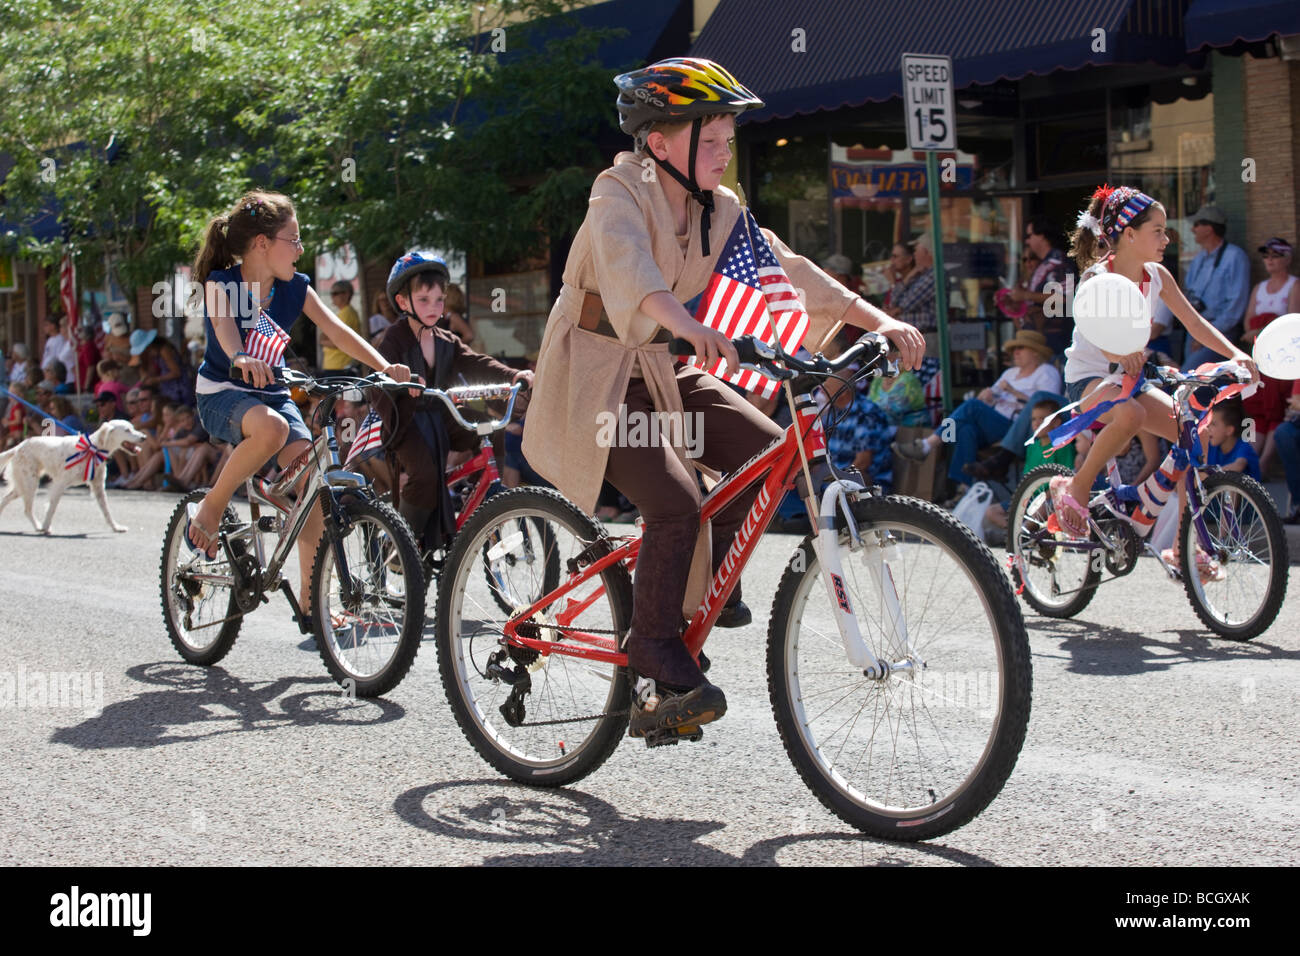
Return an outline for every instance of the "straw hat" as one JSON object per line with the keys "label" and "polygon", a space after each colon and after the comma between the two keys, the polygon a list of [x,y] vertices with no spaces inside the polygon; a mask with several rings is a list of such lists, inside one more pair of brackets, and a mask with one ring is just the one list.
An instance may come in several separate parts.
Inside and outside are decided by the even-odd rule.
{"label": "straw hat", "polygon": [[1015,336],[1004,343],[1002,347],[1005,352],[1018,347],[1023,347],[1031,349],[1037,352],[1046,360],[1051,359],[1054,354],[1053,350],[1047,345],[1045,336],[1039,332],[1031,330],[1019,330]]}

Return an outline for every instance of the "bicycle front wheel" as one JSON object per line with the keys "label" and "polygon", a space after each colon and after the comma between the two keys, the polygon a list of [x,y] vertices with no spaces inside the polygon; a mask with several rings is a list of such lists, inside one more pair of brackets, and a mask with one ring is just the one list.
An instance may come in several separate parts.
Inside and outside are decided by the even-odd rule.
{"label": "bicycle front wheel", "polygon": [[387,504],[366,501],[353,497],[342,503],[350,523],[338,546],[343,556],[341,569],[330,534],[323,535],[315,557],[312,578],[312,611],[317,643],[328,672],[348,691],[359,697],[375,697],[391,691],[408,672],[418,652],[425,614],[425,589],[419,551],[404,520]]}
{"label": "bicycle front wheel", "polygon": [[[582,778],[603,764],[618,744],[627,726],[629,697],[626,667],[507,643],[503,629],[512,616],[556,589],[562,567],[573,573],[613,547],[598,524],[557,493],[528,487],[507,492],[482,504],[457,535],[440,580],[436,615],[440,673],[453,713],[470,743],[487,762],[511,779],[536,785],[561,786]],[[610,650],[620,648],[631,618],[631,581],[625,566],[616,563],[533,614],[525,626],[530,637]]]}
{"label": "bicycle front wheel", "polygon": [[[783,744],[804,781],[830,810],[861,831],[884,839],[910,841],[933,838],[964,825],[994,800],[1012,771],[1024,739],[1030,709],[1031,677],[1029,649],[1022,616],[1006,577],[991,554],[960,522],[926,502],[894,496],[858,500],[853,507],[863,546],[853,549],[846,529],[839,532],[838,545],[843,578],[832,603],[811,537],[802,542],[781,580],[771,611],[768,648],[769,691]],[[868,678],[848,660],[835,619],[836,603],[847,603],[872,654],[891,665],[911,662],[880,680]]]}
{"label": "bicycle front wheel", "polygon": [[1240,473],[1222,472],[1207,475],[1203,481],[1205,498],[1201,515],[1209,536],[1208,554],[1218,567],[1196,568],[1198,547],[1202,546],[1189,508],[1184,511],[1179,532],[1180,569],[1187,596],[1200,619],[1216,634],[1233,640],[1250,640],[1265,631],[1275,620],[1285,597],[1289,560],[1287,541],[1282,523],[1268,492],[1258,482]]}
{"label": "bicycle front wheel", "polygon": [[1050,480],[1057,475],[1072,475],[1072,471],[1057,464],[1043,464],[1032,469],[1024,475],[1008,507],[1008,551],[1013,555],[1012,576],[1026,602],[1039,613],[1049,617],[1070,618],[1083,610],[1095,595],[1101,575],[1091,550],[1064,548],[1059,544],[1069,537],[1063,532],[1051,533],[1047,528],[1047,522],[1053,511],[1048,490]]}

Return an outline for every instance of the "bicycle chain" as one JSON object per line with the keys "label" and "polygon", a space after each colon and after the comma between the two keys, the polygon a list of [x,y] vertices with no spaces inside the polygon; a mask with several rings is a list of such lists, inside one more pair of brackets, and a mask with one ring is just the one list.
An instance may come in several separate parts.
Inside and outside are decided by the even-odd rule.
{"label": "bicycle chain", "polygon": [[[629,710],[625,709],[620,711],[600,713],[591,715],[545,721],[524,722],[520,726],[528,727],[551,726],[583,722],[609,717],[621,717],[629,714]],[[539,624],[532,622],[528,622],[539,628],[547,628],[562,631],[581,631],[592,634],[607,634],[617,636],[617,631],[553,624]]]}
{"label": "bicycle chain", "polygon": [[523,727],[534,726],[550,726],[589,721],[606,717],[620,717],[628,715],[629,711],[627,709],[620,711],[603,713],[580,717],[534,722],[525,722],[519,725]]}

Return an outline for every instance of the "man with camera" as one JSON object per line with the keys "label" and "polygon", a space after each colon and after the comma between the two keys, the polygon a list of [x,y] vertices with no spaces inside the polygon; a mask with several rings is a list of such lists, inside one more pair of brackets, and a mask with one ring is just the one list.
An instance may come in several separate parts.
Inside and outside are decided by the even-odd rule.
{"label": "man with camera", "polygon": [[[1239,247],[1225,241],[1226,217],[1217,206],[1205,205],[1192,216],[1193,237],[1201,250],[1190,264],[1183,284],[1188,300],[1196,310],[1230,341],[1236,342],[1241,332],[1241,324],[1250,291],[1250,269],[1247,254]],[[1182,368],[1186,372],[1205,362],[1218,361],[1220,356],[1210,348],[1198,347],[1187,354]]]}

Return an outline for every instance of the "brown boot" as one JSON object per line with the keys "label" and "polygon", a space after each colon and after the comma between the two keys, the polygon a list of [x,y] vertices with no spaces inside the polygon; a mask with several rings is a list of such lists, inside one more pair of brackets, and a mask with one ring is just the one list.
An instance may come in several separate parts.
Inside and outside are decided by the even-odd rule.
{"label": "brown boot", "polygon": [[629,733],[638,737],[686,724],[698,724],[715,720],[725,714],[726,704],[721,690],[709,683],[679,637],[680,609],[699,525],[695,515],[646,524],[635,575],[633,614],[626,647],[633,684],[632,716]]}

